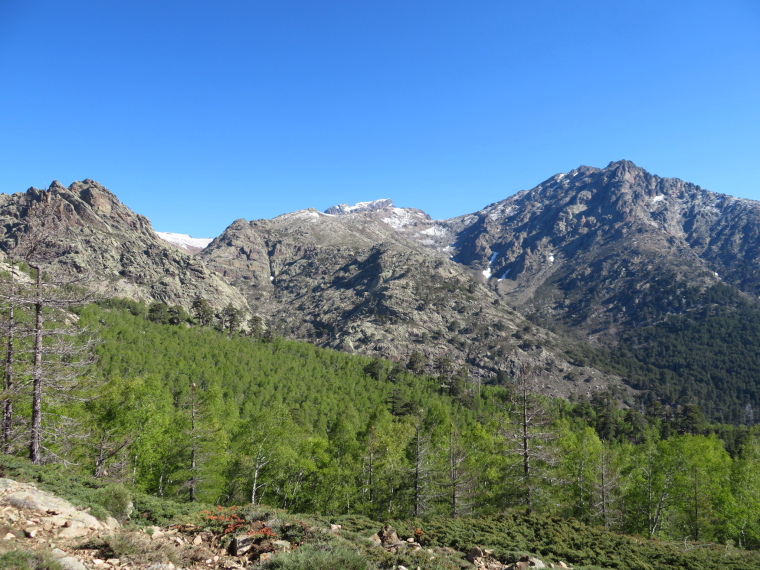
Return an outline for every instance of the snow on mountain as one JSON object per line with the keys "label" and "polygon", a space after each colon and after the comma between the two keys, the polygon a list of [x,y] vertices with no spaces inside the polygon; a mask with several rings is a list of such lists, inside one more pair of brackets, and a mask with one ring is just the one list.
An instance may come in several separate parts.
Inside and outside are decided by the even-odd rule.
{"label": "snow on mountain", "polygon": [[359,202],[353,205],[341,204],[328,208],[325,212],[326,214],[337,215],[343,215],[357,212],[368,211],[377,209],[393,207],[393,202],[389,199],[378,199],[378,200],[363,202]]}
{"label": "snow on mountain", "polygon": [[196,253],[206,247],[214,238],[194,238],[188,235],[168,232],[156,232],[157,235],[163,240],[179,248],[191,253]]}

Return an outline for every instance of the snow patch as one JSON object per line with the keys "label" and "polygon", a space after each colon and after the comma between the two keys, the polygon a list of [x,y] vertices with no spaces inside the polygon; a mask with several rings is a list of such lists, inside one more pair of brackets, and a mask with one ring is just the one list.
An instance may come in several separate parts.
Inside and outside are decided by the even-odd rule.
{"label": "snow patch", "polygon": [[393,207],[391,210],[391,215],[383,219],[387,224],[396,229],[405,227],[419,221],[419,217],[410,211],[402,208]]}
{"label": "snow patch", "polygon": [[499,254],[499,252],[492,252],[492,253],[489,260],[489,265],[487,269],[483,270],[483,274],[486,279],[487,280],[491,278],[492,277],[492,273],[491,268],[494,261],[497,257]]}
{"label": "snow patch", "polygon": [[356,212],[367,211],[383,208],[394,207],[391,199],[379,199],[378,200],[359,202],[353,205],[341,204],[328,208],[324,213],[331,215],[344,215]]}
{"label": "snow patch", "polygon": [[440,237],[444,237],[448,235],[448,231],[441,226],[436,225],[428,228],[419,232],[421,234]]}
{"label": "snow patch", "polygon": [[489,220],[497,220],[500,218],[505,218],[510,216],[516,213],[518,208],[513,204],[505,205],[507,204],[502,204],[496,207],[495,207],[489,211],[488,216]]}
{"label": "snow patch", "polygon": [[506,278],[510,272],[511,269],[509,267],[504,273],[498,280],[499,281],[500,281]]}
{"label": "snow patch", "polygon": [[159,238],[176,246],[185,248],[187,247],[198,248],[202,249],[209,245],[214,238],[194,238],[189,235],[166,232],[156,232]]}
{"label": "snow patch", "polygon": [[653,203],[661,202],[661,201],[665,200],[666,197],[663,195],[657,195],[653,197],[649,200]]}

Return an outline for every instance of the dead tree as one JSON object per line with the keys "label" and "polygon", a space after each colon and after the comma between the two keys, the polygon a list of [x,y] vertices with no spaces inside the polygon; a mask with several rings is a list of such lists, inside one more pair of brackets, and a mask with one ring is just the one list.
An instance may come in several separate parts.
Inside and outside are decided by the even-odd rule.
{"label": "dead tree", "polygon": [[505,441],[507,454],[520,458],[515,466],[516,476],[519,484],[515,487],[521,503],[527,507],[528,512],[535,510],[536,496],[543,486],[551,481],[553,468],[556,463],[556,452],[552,444],[558,437],[551,425],[552,421],[548,402],[538,394],[538,372],[529,367],[522,367],[517,371],[512,399],[506,407],[506,416],[500,432]]}
{"label": "dead tree", "polygon": [[447,464],[444,484],[446,488],[451,517],[457,517],[468,512],[471,506],[471,500],[476,477],[468,467],[468,462],[470,458],[470,452],[463,443],[460,435],[452,422],[449,429],[449,436],[447,444]]}
{"label": "dead tree", "polygon": [[[17,313],[23,311],[31,315],[29,327],[22,332],[31,339],[30,358],[25,364],[29,372],[27,376],[30,385],[31,413],[29,425],[29,457],[33,464],[42,463],[43,405],[53,403],[45,401],[45,392],[50,397],[53,392],[65,398],[70,396],[83,369],[90,361],[92,344],[75,324],[76,318],[69,310],[91,301],[93,297],[82,286],[87,280],[82,274],[68,274],[55,267],[55,261],[60,257],[65,227],[61,213],[56,211],[47,194],[43,192],[40,201],[30,203],[22,227],[16,229],[15,242],[8,248],[9,258],[25,262],[32,272],[29,287],[20,288],[16,281],[10,280],[8,302],[8,325],[6,343],[4,388],[9,391],[16,389],[17,365],[26,350],[16,347]],[[3,408],[3,445],[11,440],[12,402],[6,397]]]}

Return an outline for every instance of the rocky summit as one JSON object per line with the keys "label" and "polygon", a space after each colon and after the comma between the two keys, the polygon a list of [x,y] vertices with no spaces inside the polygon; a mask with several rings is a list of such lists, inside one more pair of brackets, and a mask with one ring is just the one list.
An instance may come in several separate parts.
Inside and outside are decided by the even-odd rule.
{"label": "rocky summit", "polygon": [[98,183],[88,179],[65,187],[54,181],[47,190],[31,188],[24,193],[0,196],[0,240],[5,251],[9,252],[32,230],[31,221],[38,211],[43,218],[56,218],[55,228],[48,237],[48,247],[55,248],[53,265],[78,274],[88,273],[88,283],[103,295],[130,298],[143,301],[159,301],[168,305],[190,306],[195,297],[202,296],[220,308],[230,304],[242,309],[248,306],[239,292],[203,264],[201,260],[181,251],[158,237],[147,218],[133,212],[118,200],[116,196]]}
{"label": "rocky summit", "polygon": [[145,217],[133,213],[101,185],[89,179],[66,188],[55,182],[47,189],[0,196],[1,239],[6,252],[27,232],[30,213],[43,204],[52,205],[64,229],[55,263],[74,271],[91,270],[99,287],[110,295],[189,307],[201,296],[218,310],[229,305],[262,318],[268,327],[284,335],[328,347],[392,359],[406,366],[412,358],[430,371],[463,369],[490,382],[525,365],[540,371],[539,389],[563,396],[622,385],[619,377],[570,356],[579,345],[612,346],[628,331],[660,323],[672,315],[692,315],[713,303],[718,291],[724,305],[756,307],[760,288],[760,203],[711,192],[681,180],[656,176],[626,160],[600,168],[582,166],[468,215],[436,221],[420,209],[398,208],[388,199],[331,207],[324,213],[310,208],[267,220],[238,220],[193,256],[157,236]]}
{"label": "rocky summit", "polygon": [[760,203],[711,192],[678,179],[657,177],[627,161],[618,161],[603,169],[584,167],[552,177],[531,190],[524,191],[472,214],[439,223],[441,230],[453,237],[453,259],[481,276],[487,286],[501,297],[550,321],[559,321],[583,333],[613,333],[622,327],[639,326],[660,320],[664,315],[681,313],[699,305],[698,296],[720,283],[755,299],[760,292],[757,261],[760,244]]}

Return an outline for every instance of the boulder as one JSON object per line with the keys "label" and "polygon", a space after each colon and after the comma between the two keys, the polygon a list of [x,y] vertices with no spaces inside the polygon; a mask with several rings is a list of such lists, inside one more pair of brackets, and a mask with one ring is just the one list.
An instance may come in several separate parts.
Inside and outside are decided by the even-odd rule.
{"label": "boulder", "polygon": [[377,534],[381,542],[382,546],[387,547],[395,546],[401,542],[399,538],[395,529],[389,525],[384,525],[381,529]]}
{"label": "boulder", "polygon": [[245,534],[239,534],[234,537],[229,546],[229,553],[236,557],[244,554],[250,550],[255,544],[255,537]]}

